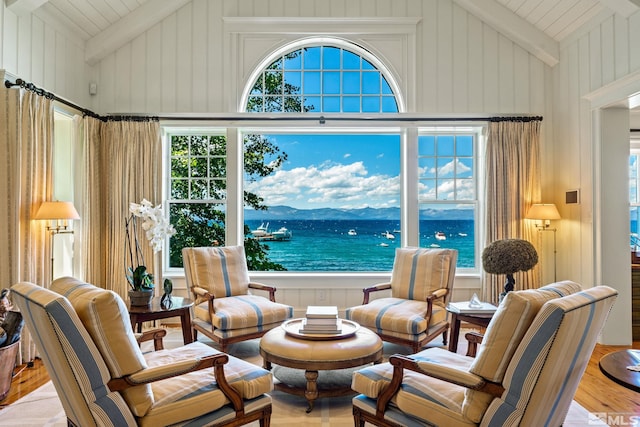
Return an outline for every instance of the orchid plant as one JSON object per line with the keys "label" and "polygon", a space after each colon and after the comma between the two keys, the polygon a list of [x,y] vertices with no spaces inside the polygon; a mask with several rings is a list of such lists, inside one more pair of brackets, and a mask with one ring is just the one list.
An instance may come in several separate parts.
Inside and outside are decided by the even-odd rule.
{"label": "orchid plant", "polygon": [[129,258],[126,261],[127,267],[126,276],[132,290],[136,291],[145,290],[150,290],[154,288],[153,275],[148,272],[144,261],[144,257],[138,239],[138,221],[141,220],[141,226],[150,245],[153,249],[154,254],[158,252],[162,249],[165,239],[176,233],[175,229],[164,215],[162,206],[158,205],[154,207],[152,203],[144,198],[140,204],[134,203],[130,203],[130,215],[126,221],[125,225],[126,233],[126,243],[125,256]]}

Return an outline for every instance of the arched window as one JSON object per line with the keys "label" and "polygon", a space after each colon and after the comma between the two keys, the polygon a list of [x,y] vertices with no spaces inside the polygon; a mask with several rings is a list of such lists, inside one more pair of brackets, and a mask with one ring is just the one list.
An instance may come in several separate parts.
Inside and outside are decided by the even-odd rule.
{"label": "arched window", "polygon": [[385,75],[369,60],[362,55],[342,47],[322,45],[320,46],[306,46],[280,55],[263,69],[256,78],[247,97],[246,111],[261,113],[285,112],[290,113],[318,112],[325,113],[397,113],[399,110],[395,95]]}

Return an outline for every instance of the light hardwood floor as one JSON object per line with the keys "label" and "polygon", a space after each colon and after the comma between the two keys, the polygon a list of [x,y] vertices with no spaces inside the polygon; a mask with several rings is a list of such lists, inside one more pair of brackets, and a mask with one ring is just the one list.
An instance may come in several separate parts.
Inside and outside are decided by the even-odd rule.
{"label": "light hardwood floor", "polygon": [[[612,381],[603,375],[599,368],[598,363],[601,357],[608,353],[629,347],[597,345],[593,353],[586,371],[575,396],[575,400],[590,412],[605,412],[611,414],[640,414],[640,398],[639,394]],[[15,372],[19,372],[14,378],[8,396],[0,404],[0,408],[7,406],[46,383],[49,379],[47,372],[40,360],[36,360],[33,367],[20,366],[16,368]],[[640,349],[640,342],[634,342],[633,348]]]}

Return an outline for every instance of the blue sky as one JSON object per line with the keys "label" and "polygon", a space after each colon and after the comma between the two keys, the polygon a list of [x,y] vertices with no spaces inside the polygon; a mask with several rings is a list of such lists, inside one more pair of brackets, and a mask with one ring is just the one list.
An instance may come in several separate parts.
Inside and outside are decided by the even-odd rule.
{"label": "blue sky", "polygon": [[275,173],[256,182],[247,184],[247,190],[256,193],[265,199],[267,205],[286,205],[300,209],[321,208],[340,208],[349,209],[369,207],[398,207],[400,202],[399,163],[400,135],[326,134],[294,135],[290,134],[275,134],[269,136],[288,156],[288,161]]}

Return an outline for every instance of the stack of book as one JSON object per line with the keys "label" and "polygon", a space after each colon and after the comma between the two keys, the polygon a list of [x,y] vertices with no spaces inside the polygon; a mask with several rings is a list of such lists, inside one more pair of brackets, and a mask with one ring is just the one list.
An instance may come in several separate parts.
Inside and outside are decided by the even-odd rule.
{"label": "stack of book", "polygon": [[338,317],[338,311],[337,306],[308,306],[306,313],[305,319],[303,319],[300,333],[311,334],[337,334],[341,333],[341,323]]}

